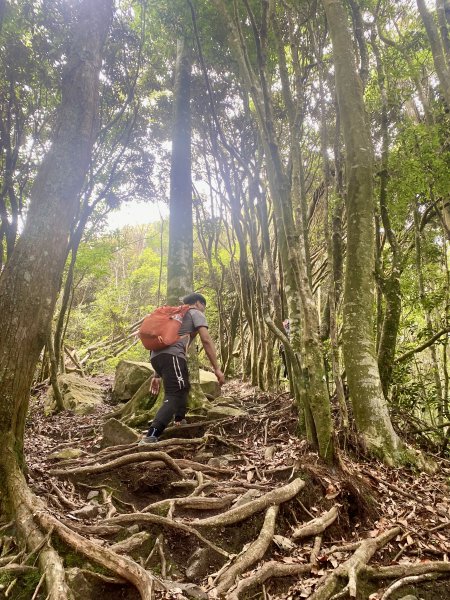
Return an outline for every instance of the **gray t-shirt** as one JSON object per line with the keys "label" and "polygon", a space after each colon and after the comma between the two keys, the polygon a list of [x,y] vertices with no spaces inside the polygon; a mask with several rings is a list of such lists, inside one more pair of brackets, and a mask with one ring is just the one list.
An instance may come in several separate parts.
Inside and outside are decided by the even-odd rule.
{"label": "gray t-shirt", "polygon": [[184,317],[179,332],[179,336],[185,336],[174,344],[163,349],[151,352],[151,358],[163,353],[185,358],[186,358],[186,350],[190,341],[195,335],[199,327],[208,327],[208,324],[205,315],[199,310],[195,308],[191,308]]}

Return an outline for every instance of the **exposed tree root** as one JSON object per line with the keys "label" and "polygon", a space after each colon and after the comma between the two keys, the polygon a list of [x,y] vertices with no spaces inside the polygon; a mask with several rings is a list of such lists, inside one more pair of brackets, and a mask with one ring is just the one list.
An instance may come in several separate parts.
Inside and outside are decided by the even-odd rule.
{"label": "exposed tree root", "polygon": [[235,494],[219,498],[213,498],[193,496],[189,496],[185,498],[175,498],[162,500],[151,504],[144,508],[141,512],[155,512],[159,513],[164,510],[174,509],[176,507],[182,507],[187,509],[202,510],[214,510],[227,508],[237,496]]}
{"label": "exposed tree root", "polygon": [[313,567],[311,564],[290,564],[280,563],[276,561],[271,561],[266,563],[253,574],[239,581],[237,587],[229,592],[227,600],[239,600],[240,595],[249,589],[257,585],[261,585],[270,578],[282,577],[286,577],[310,573]]}
{"label": "exposed tree root", "polygon": [[223,572],[221,574],[218,579],[217,585],[215,590],[218,595],[224,594],[234,585],[236,577],[238,576],[262,558],[267,550],[272,541],[274,535],[277,515],[279,510],[279,505],[272,506],[267,510],[264,522],[260,533],[258,537],[242,554],[238,556],[234,564]]}
{"label": "exposed tree root", "polygon": [[393,583],[382,595],[381,600],[388,600],[396,590],[400,589],[400,588],[410,584],[416,584],[424,581],[428,581],[436,579],[443,576],[443,573],[427,573],[422,575],[410,576],[404,578]]}
{"label": "exposed tree root", "polygon": [[312,536],[321,533],[334,522],[338,515],[338,510],[336,506],[333,506],[329,511],[307,523],[295,529],[291,536],[295,539],[298,539]]}
{"label": "exposed tree root", "polygon": [[140,452],[123,456],[112,461],[107,462],[103,464],[95,464],[91,466],[84,466],[71,469],[52,469],[50,472],[51,475],[82,475],[103,473],[109,471],[134,463],[157,461],[161,461],[171,469],[177,473],[183,479],[184,473],[172,458],[166,452]]}
{"label": "exposed tree root", "polygon": [[296,496],[305,485],[304,481],[297,478],[290,483],[280,488],[275,489],[260,497],[252,501],[216,516],[203,519],[195,519],[191,524],[196,527],[211,526],[219,526],[230,525],[244,520],[254,514],[263,510],[272,505],[277,505],[287,501]]}
{"label": "exposed tree root", "polygon": [[318,587],[311,597],[311,600],[329,600],[336,591],[342,578],[348,578],[348,584],[344,588],[351,598],[357,598],[357,582],[358,576],[375,552],[385,545],[402,530],[398,527],[386,531],[378,537],[364,540],[352,556],[346,561],[340,565],[329,574],[324,576]]}
{"label": "exposed tree root", "polygon": [[126,557],[119,555],[112,550],[108,548],[100,546],[94,542],[81,536],[67,527],[45,511],[39,511],[35,515],[43,527],[47,529],[53,528],[62,540],[78,552],[129,581],[139,590],[142,600],[152,600],[155,584],[158,589],[164,589],[163,584],[134,561]]}
{"label": "exposed tree root", "polygon": [[[172,528],[192,535],[219,554],[228,558],[229,554],[205,538],[194,529],[183,523],[176,522],[170,519],[156,515],[145,513],[135,513],[133,514],[116,516],[105,522],[106,526],[111,525],[117,525],[150,524]],[[90,530],[95,531],[97,527],[93,526]]]}

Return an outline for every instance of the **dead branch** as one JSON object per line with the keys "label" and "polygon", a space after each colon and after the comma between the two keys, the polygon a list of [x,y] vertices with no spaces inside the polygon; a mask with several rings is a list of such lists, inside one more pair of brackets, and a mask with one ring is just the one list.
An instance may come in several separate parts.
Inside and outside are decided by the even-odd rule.
{"label": "dead branch", "polygon": [[307,523],[295,529],[291,536],[295,539],[308,537],[322,533],[335,521],[338,515],[338,510],[336,506],[333,506],[329,511]]}
{"label": "dead branch", "polygon": [[230,525],[244,520],[254,514],[263,510],[272,505],[278,505],[291,499],[297,495],[301,489],[305,486],[305,482],[298,478],[290,483],[280,488],[273,490],[254,500],[238,507],[231,509],[220,515],[215,516],[203,519],[196,519],[191,524],[196,527],[211,526],[219,526]]}
{"label": "dead branch", "polygon": [[257,539],[239,556],[234,564],[221,574],[219,578],[216,590],[218,595],[226,593],[233,585],[238,576],[262,558],[267,550],[272,541],[275,531],[276,519],[279,509],[279,505],[268,507],[261,531]]}
{"label": "dead branch", "polygon": [[359,574],[378,549],[384,546],[401,531],[400,527],[395,527],[374,538],[363,540],[360,546],[350,558],[340,565],[329,574],[324,576],[310,600],[328,600],[332,597],[339,585],[340,578],[348,578],[348,582],[344,589],[346,590],[351,598],[356,598],[357,594],[357,580]]}

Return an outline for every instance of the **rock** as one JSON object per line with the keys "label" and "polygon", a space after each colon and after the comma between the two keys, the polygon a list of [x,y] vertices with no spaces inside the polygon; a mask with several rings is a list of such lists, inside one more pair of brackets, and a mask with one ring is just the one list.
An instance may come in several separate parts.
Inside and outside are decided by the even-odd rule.
{"label": "rock", "polygon": [[87,499],[88,501],[99,496],[100,494],[101,493],[97,490],[91,490],[87,495]]}
{"label": "rock", "polygon": [[132,535],[137,534],[139,531],[139,525],[135,524],[136,525],[132,525],[126,529]]}
{"label": "rock", "polygon": [[[63,399],[63,404],[65,409],[73,411],[74,413],[84,415],[92,413],[97,405],[103,402],[103,391],[100,386],[92,382],[73,373],[63,374],[58,376],[58,382]],[[46,414],[51,413],[56,407],[52,389],[50,386],[47,396],[44,409]]]}
{"label": "rock", "polygon": [[229,417],[237,417],[244,416],[245,412],[240,409],[232,407],[226,406],[213,406],[207,413],[207,419],[217,419]]}
{"label": "rock", "polygon": [[214,403],[215,405],[234,406],[239,406],[240,400],[236,398],[229,396],[219,396],[215,399]]}
{"label": "rock", "polygon": [[70,568],[65,570],[65,576],[69,587],[76,595],[77,600],[87,600],[92,598],[92,586],[80,568],[74,567],[76,568]]}
{"label": "rock", "polygon": [[111,418],[103,424],[103,437],[101,445],[104,448],[109,446],[126,445],[136,442],[140,439],[140,435],[135,431],[117,419]]}
{"label": "rock", "polygon": [[113,402],[125,402],[131,399],[145,381],[153,374],[153,370],[149,362],[138,362],[123,360],[118,363],[116,368],[114,384],[112,395]]}
{"label": "rock", "polygon": [[145,531],[135,533],[126,539],[111,546],[111,550],[119,554],[130,555],[135,551],[141,549],[143,545],[148,543],[152,538],[151,534]]}
{"label": "rock", "polygon": [[202,390],[204,394],[214,398],[220,397],[221,390],[220,386],[214,373],[200,369],[199,374],[200,385]]}
{"label": "rock", "polygon": [[209,557],[210,551],[206,548],[198,548],[192,555],[187,564],[186,573],[187,579],[192,580],[201,579],[207,575],[209,567]]}
{"label": "rock", "polygon": [[57,451],[54,452],[49,455],[49,458],[62,459],[75,459],[80,457],[83,453],[84,452],[80,449],[76,448],[65,448],[65,449]]}
{"label": "rock", "polygon": [[228,466],[228,460],[227,460],[223,457],[213,457],[208,460],[207,464],[215,468],[223,468]]}
{"label": "rock", "polygon": [[181,598],[190,598],[194,600],[208,600],[208,594],[204,591],[198,586],[194,584],[188,584],[179,582],[175,582],[165,581],[164,583],[165,587],[171,591],[176,594],[182,594]]}

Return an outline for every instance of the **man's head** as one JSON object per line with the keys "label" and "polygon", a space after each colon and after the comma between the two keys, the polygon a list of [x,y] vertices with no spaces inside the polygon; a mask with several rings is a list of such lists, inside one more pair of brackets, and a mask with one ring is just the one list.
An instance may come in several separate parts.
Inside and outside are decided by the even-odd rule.
{"label": "man's head", "polygon": [[202,312],[204,312],[206,307],[206,300],[203,295],[199,293],[194,292],[189,294],[183,298],[183,303],[188,305],[193,306]]}

